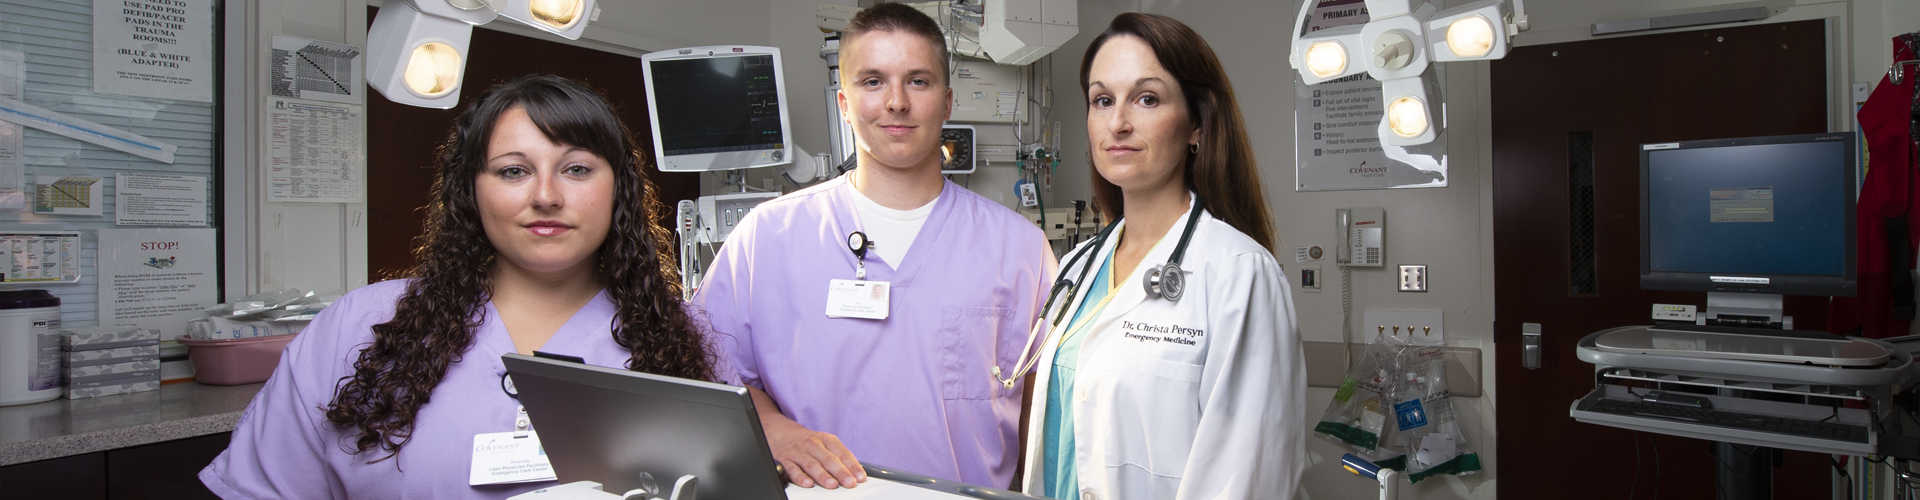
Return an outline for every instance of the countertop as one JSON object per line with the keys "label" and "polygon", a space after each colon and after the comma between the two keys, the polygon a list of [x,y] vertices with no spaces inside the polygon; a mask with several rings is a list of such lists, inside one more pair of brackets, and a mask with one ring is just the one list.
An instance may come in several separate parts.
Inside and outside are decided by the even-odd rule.
{"label": "countertop", "polygon": [[238,386],[216,386],[188,382],[164,385],[157,391],[73,400],[61,399],[26,405],[0,407],[0,466],[24,463],[232,431],[239,417],[263,385],[258,383]]}

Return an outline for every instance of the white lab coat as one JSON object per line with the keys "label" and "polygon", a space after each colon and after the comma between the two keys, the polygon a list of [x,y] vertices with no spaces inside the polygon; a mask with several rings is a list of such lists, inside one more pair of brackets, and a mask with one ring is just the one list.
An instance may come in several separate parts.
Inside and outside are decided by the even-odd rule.
{"label": "white lab coat", "polygon": [[[1294,495],[1307,464],[1304,448],[1306,372],[1287,277],[1271,254],[1247,236],[1204,211],[1180,267],[1187,272],[1184,296],[1176,303],[1160,298],[1147,299],[1141,280],[1152,267],[1166,262],[1180,239],[1188,215],[1183,215],[1126,279],[1089,329],[1078,358],[1073,420],[1080,500],[1184,499],[1286,499]],[[1045,404],[1058,337],[1050,337],[1040,354],[1025,453],[1024,492],[1040,493],[1044,484]],[[1100,266],[1119,240],[1116,236],[1072,268],[1061,268],[1062,277],[1078,277],[1081,265]],[[1081,304],[1055,305],[1049,319],[1064,306],[1070,319]],[[1052,334],[1064,333],[1066,320]]]}

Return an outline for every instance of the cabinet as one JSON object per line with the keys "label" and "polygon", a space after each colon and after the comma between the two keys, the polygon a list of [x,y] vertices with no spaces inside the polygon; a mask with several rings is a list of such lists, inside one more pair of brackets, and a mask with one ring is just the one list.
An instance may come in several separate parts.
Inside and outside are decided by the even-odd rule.
{"label": "cabinet", "polygon": [[231,432],[210,435],[0,467],[0,488],[8,499],[26,500],[35,499],[114,500],[147,499],[217,499],[199,482],[197,473],[227,447]]}

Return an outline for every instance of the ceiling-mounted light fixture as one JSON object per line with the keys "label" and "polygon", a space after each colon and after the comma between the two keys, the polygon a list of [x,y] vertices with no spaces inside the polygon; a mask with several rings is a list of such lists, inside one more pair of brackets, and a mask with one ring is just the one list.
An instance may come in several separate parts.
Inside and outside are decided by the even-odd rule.
{"label": "ceiling-mounted light fixture", "polygon": [[[474,19],[484,23],[494,17],[491,10],[481,9],[477,11],[458,10],[445,0],[408,0],[390,3],[376,15],[368,31],[368,84],[390,100],[403,104],[440,109],[450,108],[457,104]],[[461,17],[445,17],[424,12],[421,7],[431,11],[450,13]]]}
{"label": "ceiling-mounted light fixture", "polygon": [[588,23],[598,18],[598,9],[595,0],[484,0],[497,6],[500,15],[557,35],[570,39],[578,39]]}
{"label": "ceiling-mounted light fixture", "polygon": [[1319,0],[1309,0],[1302,8],[1294,28],[1294,40],[1289,62],[1308,86],[1363,73],[1382,83],[1382,98],[1388,104],[1379,129],[1382,143],[1395,146],[1411,146],[1433,142],[1442,123],[1437,108],[1442,104],[1431,101],[1421,77],[1431,62],[1487,60],[1504,58],[1514,35],[1529,28],[1521,0],[1513,0],[1513,10],[1506,10],[1506,0],[1483,0],[1440,11],[1426,1],[1402,0],[1366,0],[1369,23],[1343,26],[1306,33],[1307,17]]}

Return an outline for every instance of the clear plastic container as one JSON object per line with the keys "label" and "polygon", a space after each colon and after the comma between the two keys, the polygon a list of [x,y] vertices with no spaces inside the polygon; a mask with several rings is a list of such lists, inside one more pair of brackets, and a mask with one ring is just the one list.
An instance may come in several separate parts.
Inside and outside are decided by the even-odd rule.
{"label": "clear plastic container", "polygon": [[236,339],[214,340],[197,340],[184,335],[177,338],[179,343],[188,347],[190,360],[194,368],[195,378],[198,382],[213,385],[239,385],[263,382],[269,378],[277,366],[284,348],[297,335],[282,335]]}

